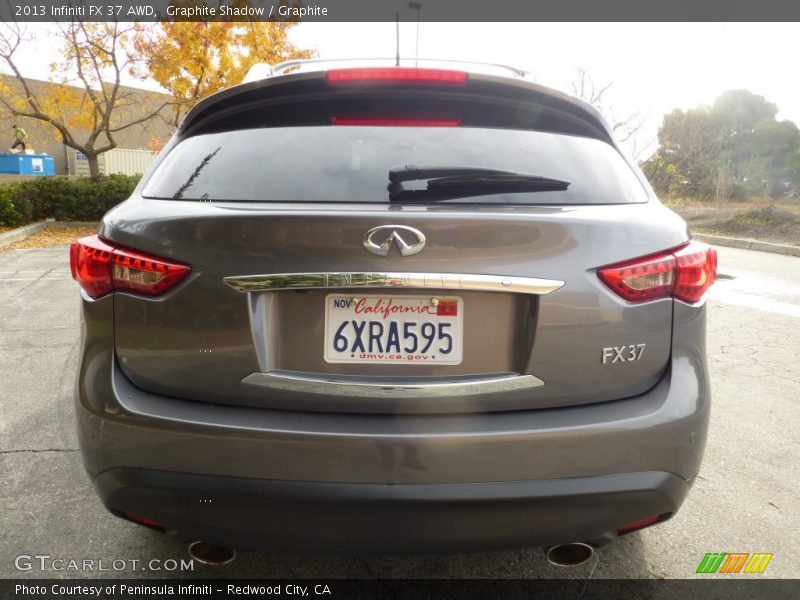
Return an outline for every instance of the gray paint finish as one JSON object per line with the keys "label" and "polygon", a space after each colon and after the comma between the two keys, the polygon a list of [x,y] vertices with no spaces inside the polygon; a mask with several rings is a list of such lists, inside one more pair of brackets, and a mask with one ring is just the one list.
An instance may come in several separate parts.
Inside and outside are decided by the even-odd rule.
{"label": "gray paint finish", "polygon": [[[354,412],[454,412],[560,406],[615,399],[643,393],[657,382],[668,362],[672,301],[662,300],[633,306],[618,298],[597,279],[597,267],[681,245],[687,238],[682,221],[658,203],[620,206],[466,209],[462,207],[384,207],[375,205],[355,211],[336,206],[217,205],[134,199],[108,215],[102,233],[118,243],[193,265],[191,278],[163,297],[153,299],[116,294],[115,349],[124,373],[138,386],[156,393],[207,402],[299,410],[326,410]],[[375,365],[330,365],[323,360],[322,323],[324,291],[279,291],[261,299],[270,309],[248,309],[247,297],[224,284],[225,277],[271,273],[295,273],[323,271],[457,272],[551,279],[566,282],[559,290],[540,296],[458,291],[465,302],[465,361],[459,366]],[[263,356],[269,356],[269,368],[313,373],[398,376],[457,376],[509,372],[534,375],[547,384],[529,393],[508,394],[470,407],[467,403],[427,403],[315,397],[252,388],[241,381],[264,367]],[[429,239],[426,247],[419,255],[378,257],[365,251],[361,243],[364,232],[383,221],[391,210],[391,220],[420,228]],[[602,347],[625,344],[647,344],[641,360],[634,363],[602,365]],[[416,293],[397,289],[397,295]]]}
{"label": "gray paint finish", "polygon": [[[612,472],[667,471],[690,481],[699,469],[709,416],[710,394],[705,361],[705,308],[675,303],[675,336],[669,370],[651,391],[630,399],[560,409],[450,415],[354,415],[233,407],[178,400],[138,390],[117,367],[107,342],[95,344],[84,352],[77,405],[87,470],[96,475],[110,468],[135,465],[147,469],[282,480],[363,483],[439,483],[507,481],[600,475]],[[113,305],[108,298],[95,302],[84,301],[84,321],[89,339],[97,336],[94,330],[109,317]],[[417,457],[415,461],[400,460],[405,452]],[[246,456],[265,460],[241,460]]]}
{"label": "gray paint finish", "polygon": [[[580,536],[614,537],[616,529],[646,516],[675,514],[700,467],[710,414],[710,395],[705,353],[705,300],[691,306],[671,298],[635,303],[624,301],[597,278],[598,268],[680,247],[690,239],[684,222],[657,201],[640,171],[626,159],[645,193],[641,203],[602,205],[493,205],[354,203],[203,202],[143,199],[148,173],[131,199],[107,214],[99,232],[112,243],[191,265],[191,275],[161,297],[149,298],[118,292],[95,301],[83,295],[83,339],[76,390],[79,437],[85,465],[109,509],[161,516],[170,532],[254,546],[273,541],[241,538],[241,512],[263,521],[262,535],[288,535],[282,547],[299,547],[320,533],[307,529],[303,514],[328,516],[319,498],[346,498],[354,503],[331,515],[345,529],[369,523],[361,541],[400,549],[435,541],[437,549],[449,548],[446,521],[450,509],[459,510],[465,530],[449,538],[452,547],[573,541]],[[459,290],[464,309],[464,359],[457,365],[390,365],[326,363],[323,356],[324,289],[236,291],[225,280],[272,275],[328,272],[455,273],[541,279],[564,283],[544,293]],[[280,112],[279,84],[273,81],[222,93],[198,105],[149,173],[188,135],[237,123],[237,97],[251,110],[265,98]],[[530,94],[573,135],[587,135],[617,148],[607,127],[592,108],[536,86],[508,82],[501,104],[523,106]],[[387,224],[417,228],[428,242],[418,254],[377,256],[363,248],[364,233]],[[410,524],[386,535],[379,522],[415,508],[409,490],[424,501],[437,527]],[[538,383],[443,395],[424,387],[501,379]],[[633,345],[645,348],[639,360],[603,362],[604,349]],[[182,510],[201,493],[221,494],[213,513]],[[525,531],[506,527],[520,501],[531,509]],[[297,95],[317,85],[315,95],[326,97],[310,75],[286,78]],[[471,93],[492,96],[502,80],[478,77]],[[276,496],[293,509],[277,518],[258,500]],[[402,393],[363,393],[363,385],[402,386]],[[616,493],[594,493],[613,477],[626,482]],[[305,387],[272,385],[275,375],[304,380]],[[371,513],[369,498],[381,498],[384,507]],[[418,289],[396,289],[392,295],[420,294]],[[348,395],[340,383],[362,385]],[[492,523],[505,523],[502,536]]]}

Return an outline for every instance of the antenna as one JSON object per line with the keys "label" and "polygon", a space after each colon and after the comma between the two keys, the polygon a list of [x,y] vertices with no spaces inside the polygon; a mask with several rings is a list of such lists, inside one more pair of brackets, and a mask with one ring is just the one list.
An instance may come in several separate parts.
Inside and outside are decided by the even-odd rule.
{"label": "antenna", "polygon": [[[419,2],[412,1],[408,3],[408,8],[416,10],[416,33],[415,52],[414,57],[420,57],[419,48],[419,36],[420,16],[423,3]],[[415,60],[415,66],[418,66],[418,62]]]}
{"label": "antenna", "polygon": [[399,36],[400,32],[399,19],[399,11],[396,11],[396,66],[400,66],[400,40]]}

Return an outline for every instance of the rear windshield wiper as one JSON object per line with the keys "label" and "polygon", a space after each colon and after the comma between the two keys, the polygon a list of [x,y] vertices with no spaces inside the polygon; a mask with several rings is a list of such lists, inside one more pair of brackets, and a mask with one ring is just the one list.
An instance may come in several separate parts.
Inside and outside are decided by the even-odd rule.
{"label": "rear windshield wiper", "polygon": [[[388,187],[391,201],[436,201],[462,197],[506,193],[516,193],[550,191],[565,191],[571,183],[563,180],[496,169],[464,167],[428,167],[406,166],[391,169],[389,175],[390,183]],[[427,183],[426,189],[406,189],[402,183],[409,181],[423,181]]]}

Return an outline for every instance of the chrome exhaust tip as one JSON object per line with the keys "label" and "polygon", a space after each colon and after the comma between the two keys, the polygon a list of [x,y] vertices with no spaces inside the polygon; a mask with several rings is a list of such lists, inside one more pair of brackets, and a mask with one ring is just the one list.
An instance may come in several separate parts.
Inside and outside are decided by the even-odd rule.
{"label": "chrome exhaust tip", "polygon": [[191,558],[203,564],[212,565],[225,565],[233,562],[236,556],[235,550],[201,541],[195,541],[190,544],[188,548],[188,553]]}
{"label": "chrome exhaust tip", "polygon": [[594,555],[594,549],[591,545],[580,542],[552,546],[546,550],[546,558],[550,564],[560,567],[576,567],[584,564],[590,561]]}

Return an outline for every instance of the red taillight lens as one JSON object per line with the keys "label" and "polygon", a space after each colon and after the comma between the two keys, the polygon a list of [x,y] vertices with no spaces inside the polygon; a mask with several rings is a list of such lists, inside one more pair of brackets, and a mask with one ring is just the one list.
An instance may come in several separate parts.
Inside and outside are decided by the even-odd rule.
{"label": "red taillight lens", "polygon": [[71,244],[70,249],[70,259],[72,276],[90,297],[96,298],[114,290],[111,273],[112,255],[114,248],[95,235],[83,238]]}
{"label": "red taillight lens", "polygon": [[609,288],[627,300],[635,302],[671,296],[684,301],[692,303],[699,301],[714,280],[717,261],[716,251],[707,245],[693,240],[687,245],[672,251],[609,266],[598,270],[598,276]]}
{"label": "red taillight lens", "polygon": [[332,125],[341,126],[387,126],[410,127],[458,127],[461,123],[459,119],[423,119],[401,118],[382,118],[341,116],[331,116]]}
{"label": "red taillight lens", "polygon": [[138,252],[112,246],[97,235],[83,238],[73,243],[70,248],[70,253],[72,276],[90,297],[96,298],[112,291],[130,291],[150,296],[157,296],[172,288],[192,270],[189,266],[166,261],[160,258]]}
{"label": "red taillight lens", "polygon": [[113,263],[112,275],[115,290],[128,290],[151,296],[157,296],[172,288],[192,270],[186,265],[169,262],[162,259],[119,248],[113,252]]}
{"label": "red taillight lens", "polygon": [[717,251],[699,242],[693,242],[684,248],[674,253],[677,261],[677,274],[674,293],[675,297],[690,303],[699,301],[715,279],[717,264]]}
{"label": "red taillight lens", "polygon": [[635,301],[648,300],[671,295],[674,283],[675,259],[671,254],[663,254],[605,268],[598,271],[599,277],[613,290],[627,300]]}
{"label": "red taillight lens", "polygon": [[327,72],[327,81],[328,85],[431,85],[465,86],[467,81],[467,72],[437,69],[398,67],[386,67],[384,68],[358,68],[336,69]]}

